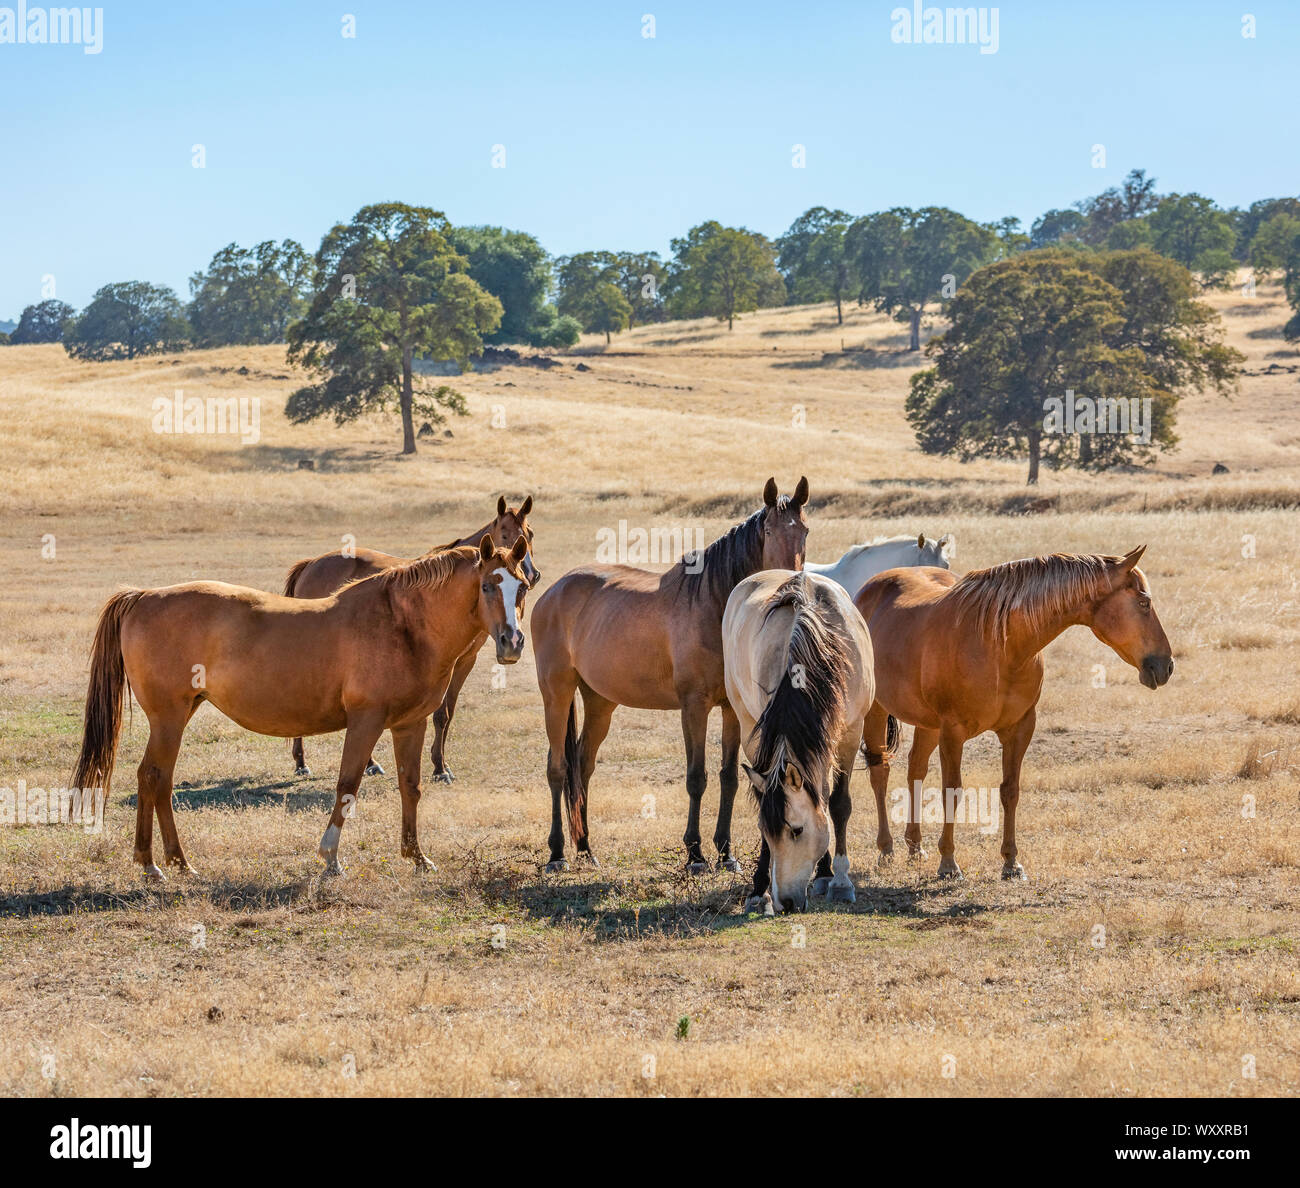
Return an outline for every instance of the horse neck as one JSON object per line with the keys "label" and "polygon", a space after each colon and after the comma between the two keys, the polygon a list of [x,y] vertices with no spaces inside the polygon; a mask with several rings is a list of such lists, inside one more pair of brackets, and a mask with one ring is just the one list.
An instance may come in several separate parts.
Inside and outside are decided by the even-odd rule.
{"label": "horse neck", "polygon": [[483,537],[489,533],[492,528],[495,521],[490,521],[478,530],[456,541],[449,547],[474,546],[478,546]]}
{"label": "horse neck", "polygon": [[459,656],[481,630],[476,612],[478,596],[478,569],[472,561],[460,561],[451,575],[443,582],[435,586],[418,586],[405,589],[391,588],[390,595],[406,612],[409,620],[420,625],[416,633],[424,642],[432,644],[444,655]]}
{"label": "horse neck", "polygon": [[1033,626],[1021,616],[1013,620],[1008,629],[1005,653],[1015,666],[1028,661],[1041,652],[1069,627],[1082,624],[1090,620],[1093,608],[1103,595],[1095,593],[1087,597],[1080,599],[1076,605],[1040,617],[1037,625]]}

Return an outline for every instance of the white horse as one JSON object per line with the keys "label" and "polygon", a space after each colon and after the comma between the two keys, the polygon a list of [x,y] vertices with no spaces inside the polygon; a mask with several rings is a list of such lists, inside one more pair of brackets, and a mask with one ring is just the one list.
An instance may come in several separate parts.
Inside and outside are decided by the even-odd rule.
{"label": "white horse", "polygon": [[[813,878],[813,892],[831,900],[854,902],[845,834],[850,813],[849,779],[875,687],[872,645],[866,624],[847,593],[836,583],[808,571],[767,570],[737,583],[728,600],[722,624],[727,699],[739,721],[742,745],[753,766],[743,765],[758,803],[762,847],[747,910],[804,910]],[[835,858],[830,860],[827,810],[835,833]]]}
{"label": "white horse", "polygon": [[937,540],[927,539],[923,533],[916,538],[903,535],[887,538],[881,537],[868,543],[854,545],[836,562],[828,564],[805,563],[803,570],[821,575],[838,583],[853,597],[870,578],[892,568],[927,566],[949,569],[955,557],[955,538],[950,532]]}

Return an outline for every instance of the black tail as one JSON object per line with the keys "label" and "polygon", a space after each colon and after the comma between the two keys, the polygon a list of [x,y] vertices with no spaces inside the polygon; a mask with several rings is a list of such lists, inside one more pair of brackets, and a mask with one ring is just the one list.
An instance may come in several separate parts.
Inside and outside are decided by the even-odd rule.
{"label": "black tail", "polygon": [[865,762],[869,767],[892,761],[901,743],[901,724],[897,718],[891,714],[887,716],[886,737],[883,751],[879,754],[874,754],[868,746],[865,736],[861,742],[859,748]]}
{"label": "black tail", "polygon": [[565,774],[565,793],[570,835],[575,848],[582,848],[586,840],[585,829],[583,822],[585,810],[585,789],[582,779],[576,723],[576,697],[570,706],[564,744]]}
{"label": "black tail", "polygon": [[303,571],[315,559],[304,559],[295,563],[288,573],[283,593],[289,597],[295,597],[295,586]]}

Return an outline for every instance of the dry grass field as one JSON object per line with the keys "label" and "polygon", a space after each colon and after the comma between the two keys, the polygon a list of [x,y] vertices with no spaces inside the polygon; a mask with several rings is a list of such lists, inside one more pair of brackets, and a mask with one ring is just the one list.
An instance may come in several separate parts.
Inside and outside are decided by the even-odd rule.
{"label": "dry grass field", "polygon": [[[344,539],[410,554],[486,523],[498,494],[532,495],[542,584],[594,556],[600,529],[699,525],[709,540],[757,504],[769,473],[787,490],[806,472],[812,488],[810,559],[832,560],[850,543],[887,532],[956,533],[958,571],[1044,551],[1126,551],[1138,543],[1178,665],[1170,685],[1154,693],[1089,633],[1075,628],[1053,644],[1017,822],[1027,884],[1001,883],[998,833],[958,826],[963,883],[939,882],[932,824],[925,861],[876,870],[874,811],[864,770],[854,774],[850,850],[858,899],[791,918],[744,916],[741,905],[758,838],[743,789],[735,817],[747,876],[683,874],[684,764],[677,716],[620,709],[591,787],[591,827],[602,867],[546,877],[546,746],[530,651],[494,689],[488,653],[467,683],[448,752],[457,783],[425,787],[421,842],[440,870],[417,876],[399,857],[399,804],[388,740],[377,752],[390,774],[368,778],[340,850],[350,877],[322,882],[315,851],[332,799],[340,736],[307,740],[313,778],[294,779],[286,741],[251,735],[206,706],[190,725],[177,767],[177,823],[198,875],[149,887],[131,861],[135,770],[147,732],[139,710],[128,724],[102,832],[42,824],[0,826],[0,1087],[4,1095],[404,1094],[1291,1095],[1300,1089],[1300,354],[1281,339],[1281,295],[1212,297],[1247,364],[1237,398],[1188,397],[1181,410],[1182,447],[1149,472],[1055,475],[1026,491],[1023,463],[960,464],[921,456],[901,413],[913,357],[901,326],[854,308],[840,327],[828,305],[760,312],[736,323],[675,323],[585,342],[550,366],[485,367],[457,381],[472,409],[402,460],[394,421],[290,426],[281,407],[297,381],[278,347],[233,349],[99,365],[71,362],[57,346],[0,349],[0,786],[64,785],[74,764],[94,618],[113,590],[210,577],[278,591],[289,564]],[[259,398],[261,439],[153,433],[151,404],[181,388],[186,395]],[[990,738],[968,748],[966,784],[997,788],[998,752]],[[719,716],[713,716],[705,835],[716,807]]]}

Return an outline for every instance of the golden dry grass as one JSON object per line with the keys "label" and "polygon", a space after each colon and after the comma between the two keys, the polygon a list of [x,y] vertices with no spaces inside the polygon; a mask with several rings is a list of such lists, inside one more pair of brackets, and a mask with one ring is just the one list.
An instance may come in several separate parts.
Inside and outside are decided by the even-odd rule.
{"label": "golden dry grass", "polygon": [[[285,742],[247,734],[207,707],[191,723],[177,770],[178,823],[198,877],[147,889],[131,863],[134,770],[146,733],[139,713],[128,727],[103,834],[44,825],[0,828],[0,1092],[11,1094],[891,1094],[1293,1095],[1300,1086],[1299,882],[1300,448],[1296,354],[1279,339],[1285,313],[1275,288],[1215,297],[1249,372],[1235,401],[1189,397],[1181,415],[1182,450],[1150,474],[1050,475],[1027,499],[1021,463],[958,464],[919,455],[900,411],[913,360],[898,325],[854,309],[841,330],[828,306],[761,312],[727,329],[709,321],[642,328],[540,368],[483,369],[459,381],[474,413],[403,461],[392,422],[292,427],[280,411],[296,380],[278,348],[231,349],[94,367],[42,346],[0,350],[0,493],[8,529],[0,546],[0,786],[64,784],[73,766],[93,619],[113,589],[207,576],[278,590],[289,563],[355,535],[362,544],[413,552],[485,522],[498,492],[536,494],[537,560],[547,580],[593,557],[599,529],[699,524],[709,538],[754,504],[769,472],[786,488],[807,472],[814,494],[810,556],[820,561],[878,532],[956,532],[959,570],[1047,550],[1122,552],[1138,542],[1178,663],[1172,684],[1153,694],[1090,634],[1075,630],[1054,644],[1018,824],[1029,884],[1002,885],[997,835],[958,827],[964,884],[939,883],[936,858],[875,871],[874,816],[863,771],[849,838],[859,902],[768,922],[739,914],[744,877],[682,875],[680,843],[685,807],[679,725],[673,715],[619,710],[592,786],[592,828],[603,869],[542,877],[549,812],[541,713],[529,653],[496,690],[485,658],[467,684],[449,749],[457,784],[426,789],[421,836],[440,873],[417,878],[398,857],[398,800],[392,775],[368,779],[342,845],[350,878],[321,885],[314,850],[331,800],[339,737],[307,741],[314,778],[294,781]],[[180,387],[188,395],[261,397],[261,442],[152,433],[150,403]],[[988,739],[968,748],[967,785],[996,786],[998,753]],[[752,809],[738,801],[736,832],[747,864],[758,844]],[[706,835],[716,806],[716,775],[706,798]]]}

